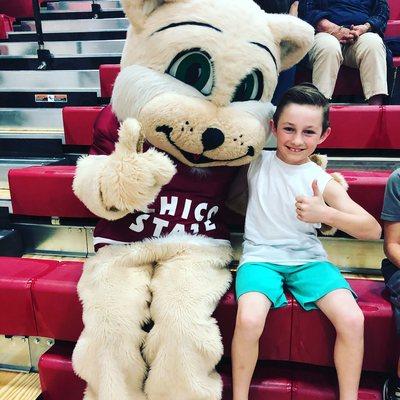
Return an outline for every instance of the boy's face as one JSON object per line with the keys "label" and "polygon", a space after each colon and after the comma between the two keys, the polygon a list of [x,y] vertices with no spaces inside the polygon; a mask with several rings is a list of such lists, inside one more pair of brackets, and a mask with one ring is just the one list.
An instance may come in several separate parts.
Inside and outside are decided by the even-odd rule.
{"label": "boy's face", "polygon": [[272,133],[277,137],[277,156],[283,161],[289,164],[302,164],[309,161],[308,157],[314,152],[318,144],[322,143],[326,139],[330,133],[330,127],[324,132],[322,132],[322,127],[323,111],[321,107],[307,105],[289,104],[283,109],[276,127],[271,120]]}

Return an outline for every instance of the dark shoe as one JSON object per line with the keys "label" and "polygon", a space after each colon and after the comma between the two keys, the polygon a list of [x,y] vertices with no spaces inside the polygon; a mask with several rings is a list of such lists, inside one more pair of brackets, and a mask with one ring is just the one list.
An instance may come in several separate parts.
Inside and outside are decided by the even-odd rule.
{"label": "dark shoe", "polygon": [[400,400],[400,389],[397,384],[398,379],[388,378],[384,384],[383,389],[383,400]]}

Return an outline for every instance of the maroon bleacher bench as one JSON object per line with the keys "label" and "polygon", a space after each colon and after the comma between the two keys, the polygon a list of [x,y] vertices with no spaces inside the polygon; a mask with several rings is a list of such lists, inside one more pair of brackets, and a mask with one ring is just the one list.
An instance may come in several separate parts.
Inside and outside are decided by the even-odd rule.
{"label": "maroon bleacher bench", "polygon": [[[37,166],[18,169],[11,169],[8,175],[13,213],[19,215],[48,217],[93,218],[93,214],[77,199],[72,190],[72,183],[75,170],[74,166]],[[339,170],[349,183],[349,193],[351,197],[375,217],[379,220],[386,183],[391,171],[363,171]]]}
{"label": "maroon bleacher bench", "polygon": [[[1,12],[10,16],[15,17],[33,17],[33,5],[32,0],[18,0],[6,1],[0,1],[1,7]],[[39,5],[46,0],[38,0]]]}
{"label": "maroon bleacher bench", "polygon": [[388,2],[390,13],[390,20],[400,20],[400,2],[397,0],[388,0]]}
{"label": "maroon bleacher bench", "polygon": [[[13,31],[13,23],[15,22],[15,18],[9,16],[4,14],[0,14],[0,40],[3,40],[8,38],[8,32]],[[2,46],[0,43],[0,54],[5,55],[7,55],[7,51],[2,50]]]}
{"label": "maroon bleacher bench", "polygon": [[[0,261],[0,294],[12,299],[20,297],[24,300],[15,302],[15,308],[3,307],[0,322],[0,333],[44,336],[69,341],[58,344],[42,356],[39,364],[40,376],[45,400],[81,399],[84,383],[73,374],[71,362],[71,354],[76,340],[82,328],[81,309],[77,295],[76,286],[82,270],[82,264],[75,262],[58,262],[43,260],[31,260],[2,257]],[[318,365],[333,368],[332,354],[334,339],[334,329],[320,311],[304,312],[289,295],[290,302],[286,308],[272,311],[268,317],[267,324],[260,343],[260,360],[291,361]],[[383,282],[355,279],[349,279],[350,283],[359,296],[359,303],[365,315],[365,339],[366,343],[364,370],[383,372],[391,372],[395,363],[395,332],[390,303],[383,295],[384,286]],[[335,395],[335,385],[333,369],[326,370],[320,378],[316,379],[321,373],[309,367],[297,367],[290,363],[282,370],[273,363],[269,372],[265,372],[263,365],[265,361],[261,361],[252,388],[253,398],[262,400],[263,396],[275,394],[274,399],[333,399]],[[230,344],[232,339],[236,308],[234,293],[230,290],[221,301],[215,313],[220,326],[225,348],[225,356],[229,358]],[[360,393],[361,399],[378,399],[380,382],[369,379],[363,383]],[[225,388],[225,399],[229,399],[230,381],[229,366],[226,366],[224,378]],[[17,328],[9,329],[8,323],[18,314],[20,321],[28,321]],[[19,295],[22,289],[23,297]]]}
{"label": "maroon bleacher bench", "polygon": [[101,92],[101,98],[109,98],[111,97],[115,80],[120,71],[120,64],[104,64],[99,67],[99,72]]}
{"label": "maroon bleacher bench", "polygon": [[32,287],[38,279],[53,270],[57,264],[57,261],[24,259],[9,257],[0,257],[0,334],[5,335],[37,336],[38,332],[36,322],[32,294]]}
{"label": "maroon bleacher bench", "polygon": [[[398,126],[400,126],[400,106],[393,105],[387,106],[380,106],[358,105],[345,106],[333,105],[330,109],[330,123],[332,132],[328,139],[318,147],[322,149],[327,148],[364,149],[400,149],[400,136],[398,133]],[[65,107],[63,110],[63,116],[65,136],[65,143],[71,145],[83,145],[90,146],[93,142],[93,123],[103,108],[101,107]]]}
{"label": "maroon bleacher bench", "polygon": [[103,107],[97,106],[92,106],[76,107],[70,106],[72,107],[64,107],[62,111],[63,123],[65,140],[65,144],[70,145],[83,145],[90,146],[93,142],[93,131],[94,123],[96,119]]}

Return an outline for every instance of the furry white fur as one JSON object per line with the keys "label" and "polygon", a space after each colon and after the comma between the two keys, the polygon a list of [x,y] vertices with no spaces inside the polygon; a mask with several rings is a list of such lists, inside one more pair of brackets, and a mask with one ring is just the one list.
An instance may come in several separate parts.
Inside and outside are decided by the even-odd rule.
{"label": "furry white fur", "polygon": [[[231,258],[231,249],[228,242],[214,240],[200,236],[196,237],[180,234],[168,237],[148,240],[130,245],[104,247],[92,258],[85,263],[83,274],[78,285],[78,292],[83,305],[83,320],[85,328],[73,353],[73,364],[75,372],[88,382],[85,400],[140,400],[144,399],[159,400],[219,399],[222,388],[220,379],[213,369],[223,353],[219,331],[215,321],[211,316],[217,303],[230,284],[231,275],[226,267]],[[154,322],[154,326],[148,335],[141,328],[151,317]],[[147,365],[151,366],[145,388],[146,396],[141,390],[147,371]],[[146,363],[143,359],[141,352],[143,345]]]}
{"label": "furry white fur", "polygon": [[[137,153],[137,146],[140,139],[140,124],[134,119],[127,119],[120,128],[119,135],[119,141],[116,145],[114,153],[108,157],[90,156],[82,158],[78,163],[76,176],[73,183],[74,194],[94,213],[105,218],[112,220],[118,219],[135,210],[147,211],[147,205],[153,202],[163,185],[167,184],[176,172],[175,166],[167,156],[154,149],[150,149],[144,153]],[[97,162],[100,158],[101,162]]]}

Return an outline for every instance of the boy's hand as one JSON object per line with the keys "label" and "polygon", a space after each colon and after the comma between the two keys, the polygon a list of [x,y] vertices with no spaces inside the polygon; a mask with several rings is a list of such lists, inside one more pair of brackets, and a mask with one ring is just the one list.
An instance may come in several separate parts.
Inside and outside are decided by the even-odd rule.
{"label": "boy's hand", "polygon": [[312,183],[313,195],[312,197],[304,196],[297,196],[295,205],[296,207],[297,218],[301,221],[308,223],[323,223],[327,212],[329,208],[326,204],[321,193],[318,188],[317,182],[315,179]]}

